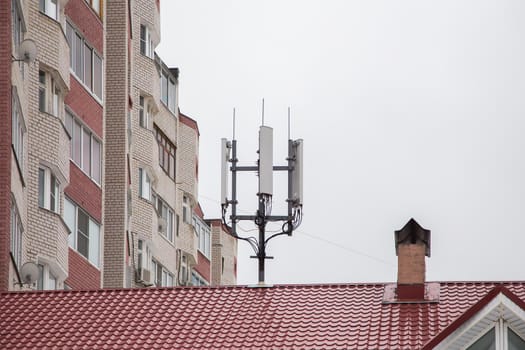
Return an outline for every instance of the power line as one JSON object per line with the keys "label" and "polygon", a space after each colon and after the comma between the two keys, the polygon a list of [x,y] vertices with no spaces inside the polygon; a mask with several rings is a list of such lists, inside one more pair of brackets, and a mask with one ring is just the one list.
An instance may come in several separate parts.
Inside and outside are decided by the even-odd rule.
{"label": "power line", "polygon": [[[336,247],[340,249],[345,250],[351,253],[362,256],[383,264],[393,267],[396,267],[392,263],[378,257],[376,257],[365,252],[360,251],[353,248],[348,247],[336,242],[329,240],[325,238],[308,233],[301,230],[296,230],[296,232],[314,239]],[[200,197],[207,200],[220,205],[219,201],[205,195],[199,194],[199,198]],[[238,211],[250,214],[251,212],[238,208]],[[249,230],[241,229],[242,231],[247,232],[253,231],[258,229]]]}

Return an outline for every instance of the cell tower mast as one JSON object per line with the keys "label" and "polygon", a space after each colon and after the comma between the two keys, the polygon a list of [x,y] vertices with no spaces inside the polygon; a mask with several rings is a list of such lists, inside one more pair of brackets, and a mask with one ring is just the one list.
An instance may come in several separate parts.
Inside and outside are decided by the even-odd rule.
{"label": "cell tower mast", "polygon": [[[231,235],[237,239],[248,241],[256,255],[250,257],[258,259],[258,281],[261,285],[265,279],[265,260],[272,258],[266,255],[266,248],[270,240],[281,235],[291,236],[292,232],[300,225],[302,217],[303,195],[303,139],[291,140],[289,135],[287,165],[273,166],[273,128],[262,125],[259,130],[259,158],[256,166],[239,166],[237,156],[237,142],[234,134],[232,141],[222,138],[221,163],[221,202],[223,222],[227,225],[227,212],[230,205]],[[258,208],[255,215],[237,215],[237,172],[257,172],[259,177],[258,200]],[[284,171],[288,173],[288,180],[287,211],[286,215],[272,215],[273,171]],[[258,228],[259,233],[258,238],[252,237],[240,237],[237,232],[237,222],[242,221],[253,221]],[[266,237],[266,226],[267,222],[283,222],[281,231]],[[231,196],[228,196],[229,188],[229,175],[231,171]],[[263,113],[263,125],[264,123],[264,111]]]}

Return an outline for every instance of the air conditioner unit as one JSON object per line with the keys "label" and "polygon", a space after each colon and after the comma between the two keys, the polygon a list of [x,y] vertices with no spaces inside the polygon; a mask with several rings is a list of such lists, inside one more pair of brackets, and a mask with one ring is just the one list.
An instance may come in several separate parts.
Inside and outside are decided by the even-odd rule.
{"label": "air conditioner unit", "polygon": [[149,285],[153,285],[154,283],[152,274],[150,270],[142,268],[140,271],[140,279],[143,284],[149,286]]}
{"label": "air conditioner unit", "polygon": [[159,233],[161,233],[165,234],[167,230],[167,222],[164,218],[160,217],[158,219],[158,229]]}

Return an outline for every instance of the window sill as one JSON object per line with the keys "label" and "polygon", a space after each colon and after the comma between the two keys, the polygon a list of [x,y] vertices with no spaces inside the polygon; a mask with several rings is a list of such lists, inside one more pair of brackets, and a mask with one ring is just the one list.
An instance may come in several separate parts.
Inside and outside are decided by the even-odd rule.
{"label": "window sill", "polygon": [[169,244],[174,248],[175,248],[175,244],[174,241],[171,241],[165,236],[161,233],[159,231],[159,236],[160,236]]}
{"label": "window sill", "polygon": [[102,189],[102,185],[97,182],[78,165],[74,160],[70,158],[70,163],[72,164],[81,171],[81,173],[85,176],[94,184],[99,188]]}
{"label": "window sill", "polygon": [[69,249],[70,248],[78,254],[78,256],[82,258],[82,259],[100,272],[101,270],[101,268],[97,266],[93,263],[87,258],[77,250],[69,245]]}

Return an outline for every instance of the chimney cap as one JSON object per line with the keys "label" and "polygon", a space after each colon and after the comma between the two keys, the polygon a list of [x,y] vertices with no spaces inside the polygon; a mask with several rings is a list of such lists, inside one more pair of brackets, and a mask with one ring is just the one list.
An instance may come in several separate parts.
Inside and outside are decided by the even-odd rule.
{"label": "chimney cap", "polygon": [[399,244],[416,244],[420,242],[424,243],[426,247],[425,250],[425,255],[430,258],[430,230],[425,229],[418,224],[412,217],[405,225],[402,229],[395,231],[395,241],[396,255],[398,255],[398,248]]}

